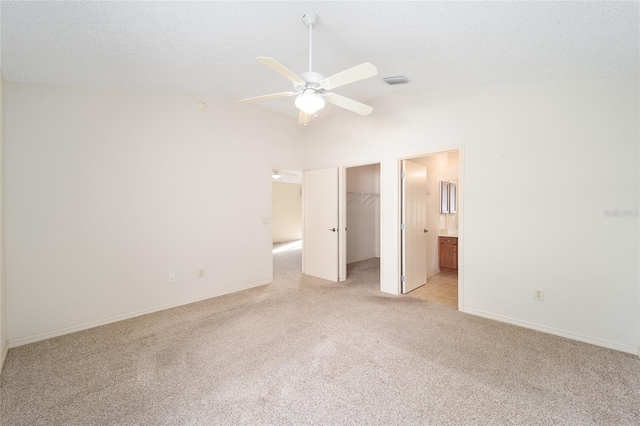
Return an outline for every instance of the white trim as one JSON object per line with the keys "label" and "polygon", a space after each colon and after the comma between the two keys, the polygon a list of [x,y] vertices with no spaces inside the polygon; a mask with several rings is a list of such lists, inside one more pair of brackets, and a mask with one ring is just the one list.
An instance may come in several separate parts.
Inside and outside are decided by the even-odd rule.
{"label": "white trim", "polygon": [[3,368],[6,357],[8,353],[9,345],[8,340],[7,342],[3,342],[2,348],[3,347],[1,356],[0,357],[0,373],[1,373]]}
{"label": "white trim", "polygon": [[[305,274],[305,266],[306,254],[305,243],[306,239],[305,234],[305,199],[306,195],[305,186],[305,176],[308,169],[302,169],[302,183],[301,206],[302,212],[301,216],[302,234],[301,260],[301,274]],[[273,206],[273,196],[271,200]],[[272,265],[273,263],[273,257],[272,259]]]}
{"label": "white trim", "polygon": [[640,355],[639,348],[632,345],[614,342],[558,329],[551,327],[517,319],[474,309],[468,307],[463,309],[465,313],[519,326],[578,341],[595,345],[628,353]]}
{"label": "white trim", "polygon": [[192,299],[145,309],[104,319],[73,326],[58,329],[10,340],[8,341],[7,348],[12,348],[44,340],[76,332],[132,318],[185,305],[224,295],[233,293],[265,285],[271,283],[270,279],[247,284],[246,286],[227,291],[212,293]]}
{"label": "white trim", "polygon": [[269,243],[267,247],[268,254],[269,260],[269,277],[272,283],[273,282],[274,270],[273,243],[274,245],[273,230],[274,215],[274,211],[273,204],[274,206],[273,187],[273,178],[271,178],[271,183],[269,187],[270,216],[269,219]]}
{"label": "white trim", "polygon": [[346,190],[347,167],[339,167],[338,178],[338,249],[338,282],[344,282],[347,278],[347,231],[345,230],[347,223],[346,222],[347,214]]}
{"label": "white trim", "polygon": [[352,260],[349,262],[345,264],[347,265],[363,261],[376,258],[380,258],[379,257],[374,255],[375,256],[361,256],[361,258],[356,258],[356,260]]}
{"label": "white trim", "polygon": [[466,152],[464,146],[460,146],[457,151],[458,153],[458,178],[457,195],[458,239],[457,249],[458,253],[458,278],[457,282],[458,290],[458,310],[464,309],[464,302],[465,260],[465,219],[464,221],[466,208],[465,201],[466,185],[465,164]]}

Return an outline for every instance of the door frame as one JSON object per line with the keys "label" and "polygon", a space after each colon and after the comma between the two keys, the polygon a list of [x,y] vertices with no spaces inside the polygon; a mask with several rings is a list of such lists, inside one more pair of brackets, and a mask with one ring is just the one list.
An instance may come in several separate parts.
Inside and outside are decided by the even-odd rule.
{"label": "door frame", "polygon": [[396,167],[398,179],[398,202],[397,209],[398,221],[396,225],[398,230],[397,239],[398,254],[397,263],[398,267],[397,288],[397,294],[402,296],[402,285],[400,278],[402,267],[402,245],[400,227],[402,219],[401,211],[402,207],[402,192],[400,174],[402,170],[402,160],[408,160],[435,155],[449,153],[457,151],[459,155],[458,174],[457,201],[458,213],[458,281],[458,311],[464,312],[464,216],[465,212],[464,195],[466,189],[464,167],[464,148],[460,146],[454,146],[446,148],[398,158],[396,162]]}
{"label": "door frame", "polygon": [[383,256],[384,251],[383,232],[382,232],[384,223],[383,214],[383,161],[374,161],[369,162],[343,165],[339,167],[339,224],[340,228],[339,241],[339,273],[340,281],[346,281],[347,272],[347,264],[346,260],[347,238],[345,229],[346,225],[347,211],[347,187],[346,183],[347,169],[357,167],[373,165],[378,165],[380,169],[380,192],[379,196],[380,216],[379,226],[380,242],[380,284],[382,287],[382,277],[384,276],[382,272],[384,267]]}

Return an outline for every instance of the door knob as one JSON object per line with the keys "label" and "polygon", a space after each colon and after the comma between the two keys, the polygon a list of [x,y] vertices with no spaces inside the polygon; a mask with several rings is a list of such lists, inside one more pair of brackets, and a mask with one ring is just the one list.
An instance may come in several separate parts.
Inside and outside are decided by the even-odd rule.
{"label": "door knob", "polygon": [[338,230],[335,228],[330,228],[329,231],[335,232]]}
{"label": "door knob", "polygon": [[429,230],[425,229],[424,228],[423,233],[427,233],[428,231]]}

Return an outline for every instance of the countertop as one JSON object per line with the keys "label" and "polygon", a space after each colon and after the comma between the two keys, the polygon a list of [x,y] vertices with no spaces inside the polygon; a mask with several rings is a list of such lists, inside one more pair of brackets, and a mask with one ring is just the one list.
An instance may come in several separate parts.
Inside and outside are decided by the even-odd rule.
{"label": "countertop", "polygon": [[456,229],[442,229],[438,231],[438,236],[453,237],[458,237],[458,230]]}

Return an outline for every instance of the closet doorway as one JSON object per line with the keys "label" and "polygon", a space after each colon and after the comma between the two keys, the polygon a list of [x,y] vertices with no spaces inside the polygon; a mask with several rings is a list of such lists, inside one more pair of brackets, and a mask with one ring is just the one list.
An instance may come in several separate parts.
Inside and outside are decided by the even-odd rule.
{"label": "closet doorway", "polygon": [[271,175],[272,183],[272,236],[273,274],[274,278],[291,274],[298,275],[302,272],[302,171],[274,168]]}
{"label": "closet doorway", "polygon": [[341,240],[341,271],[340,276],[349,280],[362,278],[368,282],[377,282],[379,287],[380,269],[380,228],[381,220],[380,216],[381,206],[380,163],[375,163],[344,168],[343,203],[342,214],[346,237]]}

